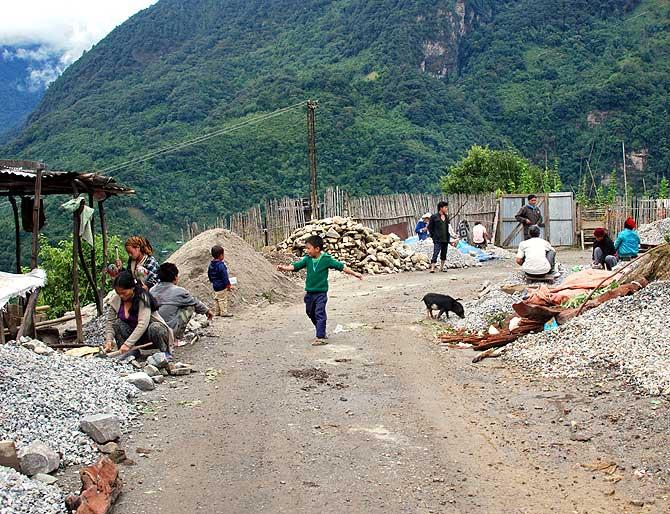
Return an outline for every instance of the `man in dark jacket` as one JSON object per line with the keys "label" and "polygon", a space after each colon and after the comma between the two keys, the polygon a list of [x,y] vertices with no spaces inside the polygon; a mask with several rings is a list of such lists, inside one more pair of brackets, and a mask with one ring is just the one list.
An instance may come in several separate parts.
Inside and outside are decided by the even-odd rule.
{"label": "man in dark jacket", "polygon": [[516,215],[515,218],[519,223],[523,225],[524,240],[527,240],[531,238],[529,231],[531,226],[536,225],[539,227],[544,227],[543,218],[540,210],[537,206],[538,199],[536,195],[530,194],[527,198],[528,201],[526,205],[521,208]]}
{"label": "man in dark jacket", "polygon": [[430,272],[434,274],[438,256],[439,254],[441,261],[440,271],[447,272],[446,264],[447,252],[449,244],[452,239],[457,240],[458,238],[453,235],[453,230],[450,226],[450,221],[447,214],[448,208],[448,203],[444,201],[440,201],[437,206],[438,212],[431,216],[428,226],[428,232],[434,244],[433,255],[431,261],[431,265]]}

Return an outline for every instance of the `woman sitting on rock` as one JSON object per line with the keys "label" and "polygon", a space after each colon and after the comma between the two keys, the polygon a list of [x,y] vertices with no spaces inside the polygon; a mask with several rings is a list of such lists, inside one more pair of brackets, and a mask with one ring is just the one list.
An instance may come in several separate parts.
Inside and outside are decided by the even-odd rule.
{"label": "woman sitting on rock", "polygon": [[[110,302],[110,309],[108,314],[105,338],[105,351],[113,351],[116,345],[122,353],[131,351],[135,346],[150,343],[161,352],[170,353],[170,346],[174,341],[173,332],[159,314],[156,300],[135,279],[129,271],[123,271],[114,279],[113,286],[115,293]],[[135,350],[132,355],[139,356],[139,350]]]}
{"label": "woman sitting on rock", "polygon": [[[141,236],[133,236],[128,239],[124,245],[129,257],[126,270],[130,271],[133,275],[147,290],[150,289],[159,282],[158,273],[159,264],[153,255],[153,249],[149,241],[145,238]],[[122,264],[120,259],[117,259],[116,266],[121,270]]]}

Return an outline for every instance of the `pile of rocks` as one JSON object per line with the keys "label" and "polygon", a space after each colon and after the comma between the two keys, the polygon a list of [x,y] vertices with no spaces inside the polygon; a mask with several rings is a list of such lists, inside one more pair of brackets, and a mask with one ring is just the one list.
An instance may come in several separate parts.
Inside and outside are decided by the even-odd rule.
{"label": "pile of rocks", "polygon": [[324,238],[326,245],[325,250],[335,258],[345,263],[351,268],[357,271],[370,274],[393,273],[404,271],[426,270],[429,266],[429,258],[423,253],[415,251],[403,242],[395,234],[383,235],[375,232],[371,229],[351,219],[336,217],[311,222],[304,227],[297,230],[283,242],[276,245],[275,250],[282,252],[290,252],[300,256],[304,253],[305,240],[312,235],[318,235]]}
{"label": "pile of rocks", "polygon": [[509,294],[501,290],[499,284],[483,290],[479,298],[469,301],[463,303],[465,315],[465,318],[455,318],[452,314],[449,323],[454,329],[464,329],[470,332],[485,331],[491,324],[498,324],[514,312],[512,308],[513,304],[521,301],[521,293]]}
{"label": "pile of rocks", "polygon": [[638,391],[646,394],[670,396],[670,346],[667,342],[670,338],[670,312],[667,307],[670,302],[670,282],[655,282],[630,297],[616,298],[554,330],[526,336],[513,343],[505,353],[505,358],[519,364],[533,372],[538,372],[550,377],[581,379],[585,377],[593,377],[597,379],[603,375],[629,383]]}
{"label": "pile of rocks", "polygon": [[665,238],[670,235],[670,218],[665,218],[652,223],[641,225],[638,230],[640,239],[642,244],[658,245],[666,242]]}
{"label": "pile of rocks", "polygon": [[57,352],[47,356],[38,354],[18,344],[0,345],[0,396],[2,400],[0,431],[0,440],[9,440],[15,443],[21,457],[33,443],[41,442],[53,453],[41,452],[47,467],[53,467],[53,457],[58,458],[60,466],[78,465],[91,462],[98,453],[93,440],[79,428],[83,416],[105,412],[111,412],[118,416],[122,427],[136,415],[131,399],[137,394],[137,388],[122,379],[120,375],[129,372],[129,368],[110,359],[68,357]]}
{"label": "pile of rocks", "polygon": [[[476,258],[468,254],[464,254],[454,247],[450,246],[447,253],[446,267],[450,269],[460,269],[472,267],[478,267],[483,265]],[[412,247],[416,252],[425,256],[429,261],[432,257],[434,248],[433,239],[429,238],[419,242]]]}
{"label": "pile of rocks", "polygon": [[58,514],[66,512],[63,494],[58,487],[44,484],[37,480],[32,480],[12,469],[0,467],[0,512],[10,514]]}

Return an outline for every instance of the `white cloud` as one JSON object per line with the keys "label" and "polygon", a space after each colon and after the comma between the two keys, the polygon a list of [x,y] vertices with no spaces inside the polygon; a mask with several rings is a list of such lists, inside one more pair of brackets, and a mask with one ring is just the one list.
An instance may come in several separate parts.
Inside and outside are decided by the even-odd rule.
{"label": "white cloud", "polygon": [[[153,4],[158,0],[16,0],[5,0],[1,10],[0,45],[31,48],[22,55],[15,54],[15,57],[33,60],[45,60],[50,56],[56,56],[64,68],[79,58],[83,52],[99,41],[118,25],[140,10]],[[3,59],[12,58],[3,52]]]}

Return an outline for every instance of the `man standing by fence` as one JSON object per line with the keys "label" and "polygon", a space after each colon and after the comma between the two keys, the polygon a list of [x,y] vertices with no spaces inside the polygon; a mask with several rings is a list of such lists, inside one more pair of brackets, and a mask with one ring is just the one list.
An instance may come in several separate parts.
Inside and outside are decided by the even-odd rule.
{"label": "man standing by fence", "polygon": [[448,203],[444,201],[440,201],[437,206],[438,212],[431,216],[428,226],[428,231],[432,239],[434,246],[430,272],[434,274],[439,254],[441,262],[440,271],[447,272],[446,263],[448,247],[451,240],[459,239],[454,235],[447,212],[448,210]]}
{"label": "man standing by fence", "polygon": [[538,199],[536,195],[530,194],[527,198],[528,201],[526,205],[521,208],[514,218],[523,226],[524,240],[529,240],[532,236],[528,233],[531,226],[536,225],[539,227],[544,227],[543,217],[537,205]]}

